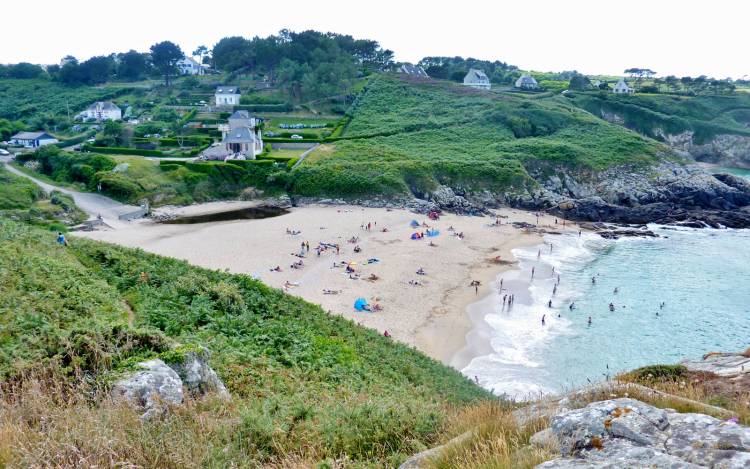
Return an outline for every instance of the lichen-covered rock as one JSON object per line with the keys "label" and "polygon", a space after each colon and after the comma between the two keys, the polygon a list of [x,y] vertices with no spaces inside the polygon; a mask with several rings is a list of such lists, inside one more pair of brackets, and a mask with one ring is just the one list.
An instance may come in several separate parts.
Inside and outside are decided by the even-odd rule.
{"label": "lichen-covered rock", "polygon": [[[700,414],[681,414],[662,410],[634,399],[615,399],[591,403],[584,408],[561,412],[552,418],[550,430],[559,444],[562,457],[537,466],[545,469],[603,467],[612,468],[631,467],[686,468],[706,467],[728,469],[750,467],[750,429],[736,424]],[[532,437],[532,441],[549,440],[548,433]]]}
{"label": "lichen-covered rock", "polygon": [[142,419],[148,419],[163,412],[167,405],[177,405],[183,403],[183,395],[182,382],[176,372],[159,359],[155,359],[139,363],[140,370],[116,382],[113,387],[112,394],[114,398],[125,398],[131,403],[145,410]]}
{"label": "lichen-covered rock", "polygon": [[207,364],[211,354],[207,349],[203,348],[197,351],[187,351],[177,360],[169,362],[169,366],[178,374],[187,390],[194,396],[203,395],[210,392],[216,392],[220,397],[229,398],[229,393],[224,384],[213,369]]}

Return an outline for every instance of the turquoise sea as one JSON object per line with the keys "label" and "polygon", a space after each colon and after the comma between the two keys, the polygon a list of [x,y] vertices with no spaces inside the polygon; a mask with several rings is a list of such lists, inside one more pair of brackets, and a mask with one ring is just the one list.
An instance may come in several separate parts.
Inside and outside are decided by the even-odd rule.
{"label": "turquoise sea", "polygon": [[[474,358],[463,371],[468,377],[477,377],[485,388],[520,399],[534,396],[539,393],[556,393],[591,382],[601,381],[619,372],[650,364],[675,363],[687,358],[698,358],[710,351],[739,351],[750,347],[750,230],[677,229],[663,226],[650,226],[660,237],[609,241],[592,234],[547,237],[545,246],[517,250],[513,253],[520,259],[520,270],[504,276],[506,288],[491,305],[485,304],[492,354]],[[502,307],[501,297],[509,292],[522,299],[510,310]],[[750,176],[750,171],[736,170],[736,174]],[[529,284],[531,268],[535,270],[534,280]]]}

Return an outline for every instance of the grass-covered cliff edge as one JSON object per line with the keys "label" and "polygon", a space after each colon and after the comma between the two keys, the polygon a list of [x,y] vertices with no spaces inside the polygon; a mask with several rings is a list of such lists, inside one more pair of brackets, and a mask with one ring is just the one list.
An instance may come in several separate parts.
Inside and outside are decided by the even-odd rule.
{"label": "grass-covered cliff edge", "polygon": [[[181,467],[188,466],[220,467],[291,463],[311,464],[342,459],[356,465],[392,465],[437,441],[452,415],[465,406],[488,399],[489,395],[457,372],[405,346],[246,277],[189,266],[184,262],[82,239],[72,239],[68,248],[56,244],[54,234],[0,217],[0,397],[6,410],[0,422],[0,461],[11,462],[87,465],[128,461],[141,466]],[[133,369],[135,362],[167,352],[174,343],[206,346],[212,353],[211,363],[234,397],[230,403],[209,399],[192,402],[164,419],[145,423],[138,421],[138,413],[104,400],[107,387],[120,372]]]}
{"label": "grass-covered cliff edge", "polygon": [[656,163],[665,147],[616,125],[605,122],[578,108],[560,96],[480,91],[450,82],[412,78],[395,75],[374,76],[347,113],[351,119],[340,141],[322,146],[291,173],[289,188],[293,195],[335,197],[422,195],[443,184],[471,192],[521,192],[538,186],[535,177],[561,170],[583,173],[594,173],[618,166],[645,167]]}

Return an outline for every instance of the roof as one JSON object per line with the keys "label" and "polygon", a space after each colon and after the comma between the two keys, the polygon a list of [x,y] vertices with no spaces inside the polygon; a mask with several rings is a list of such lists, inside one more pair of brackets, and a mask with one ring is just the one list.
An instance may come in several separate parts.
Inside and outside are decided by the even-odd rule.
{"label": "roof", "polygon": [[247,143],[255,141],[255,136],[253,132],[247,127],[238,127],[231,130],[227,134],[224,143]]}
{"label": "roof", "polygon": [[518,78],[515,84],[516,87],[531,86],[532,86],[536,87],[538,84],[536,80],[528,74],[525,74]]}
{"label": "roof", "polygon": [[239,87],[235,86],[218,86],[216,90],[216,94],[240,94]]}
{"label": "roof", "polygon": [[624,78],[620,78],[615,86],[615,88],[620,88],[620,89],[624,88],[626,89],[630,89],[630,88],[625,81]]}
{"label": "roof", "polygon": [[464,79],[464,82],[467,82],[467,79],[470,82],[489,82],[489,78],[487,76],[482,70],[474,69],[470,69]]}
{"label": "roof", "polygon": [[229,115],[229,119],[250,119],[250,116],[248,111],[244,110],[236,110],[230,117]]}
{"label": "roof", "polygon": [[100,109],[104,111],[115,110],[121,110],[118,106],[111,102],[94,102],[86,109],[89,110],[98,110]]}
{"label": "roof", "polygon": [[428,76],[423,67],[410,64],[402,64],[399,70],[403,73],[410,75],[428,77]]}
{"label": "roof", "polygon": [[177,62],[189,62],[192,64],[196,65],[200,65],[196,60],[191,57],[185,57],[179,61]]}
{"label": "roof", "polygon": [[31,140],[54,139],[56,138],[42,131],[36,132],[20,132],[16,134],[11,137],[12,139],[25,140]]}

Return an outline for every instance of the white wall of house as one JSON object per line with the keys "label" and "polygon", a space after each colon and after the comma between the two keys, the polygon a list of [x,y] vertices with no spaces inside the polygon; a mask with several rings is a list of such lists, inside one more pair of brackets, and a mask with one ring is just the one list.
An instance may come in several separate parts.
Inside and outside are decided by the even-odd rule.
{"label": "white wall of house", "polygon": [[12,139],[10,143],[14,145],[21,146],[28,148],[36,148],[60,142],[54,138],[50,138],[48,139]]}
{"label": "white wall of house", "polygon": [[240,94],[222,94],[216,93],[215,96],[217,106],[232,106],[240,104]]}

